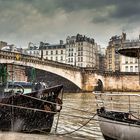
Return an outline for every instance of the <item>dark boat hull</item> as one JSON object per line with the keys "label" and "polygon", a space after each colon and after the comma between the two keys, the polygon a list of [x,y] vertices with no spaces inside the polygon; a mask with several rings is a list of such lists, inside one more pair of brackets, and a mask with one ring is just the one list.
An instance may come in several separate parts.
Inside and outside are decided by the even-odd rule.
{"label": "dark boat hull", "polygon": [[9,107],[4,107],[6,108],[1,109],[0,114],[0,130],[3,131],[8,131],[25,132],[50,132],[52,125],[54,117],[54,114],[39,112],[29,110],[17,109],[13,109]]}
{"label": "dark boat hull", "polygon": [[[58,96],[63,86],[55,86],[57,87],[53,87],[46,89],[23,95],[21,94],[13,95],[9,97],[3,98],[1,98],[0,105],[0,130],[3,131],[10,131],[35,133],[40,132],[44,133],[49,132],[50,132],[53,122],[54,118],[54,116],[57,112],[56,108],[56,104],[52,104],[47,102],[41,101],[43,100],[51,102],[56,103],[56,98],[58,98]],[[46,106],[48,107],[46,110]]]}

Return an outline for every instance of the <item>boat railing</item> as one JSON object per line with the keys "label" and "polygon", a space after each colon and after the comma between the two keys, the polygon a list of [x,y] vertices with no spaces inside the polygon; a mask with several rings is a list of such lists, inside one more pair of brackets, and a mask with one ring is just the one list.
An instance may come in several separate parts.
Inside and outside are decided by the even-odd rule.
{"label": "boat railing", "polygon": [[124,93],[126,94],[114,93],[94,93],[96,101],[97,107],[98,108],[104,107],[109,110],[111,111],[111,110],[113,111],[124,112],[124,111],[134,115],[138,118],[140,118],[140,94],[131,94],[127,93],[129,94]]}

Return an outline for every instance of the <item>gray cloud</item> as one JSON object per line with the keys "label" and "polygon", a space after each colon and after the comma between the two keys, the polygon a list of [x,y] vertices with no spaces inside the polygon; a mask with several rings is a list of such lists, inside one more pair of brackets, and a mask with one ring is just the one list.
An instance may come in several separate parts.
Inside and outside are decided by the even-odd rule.
{"label": "gray cloud", "polygon": [[110,37],[115,34],[120,34],[123,29],[128,33],[133,31],[137,35],[140,30],[139,25],[140,21],[139,17],[140,11],[140,1],[138,0],[94,0],[19,0],[0,0],[0,32],[1,32],[0,36],[0,40],[5,40],[12,43],[12,42],[18,45],[26,45],[30,41],[37,42],[42,41],[55,42],[61,39],[65,39],[67,35],[73,35],[77,33],[81,33],[85,34],[90,35],[96,39],[97,37],[97,43],[106,44]]}

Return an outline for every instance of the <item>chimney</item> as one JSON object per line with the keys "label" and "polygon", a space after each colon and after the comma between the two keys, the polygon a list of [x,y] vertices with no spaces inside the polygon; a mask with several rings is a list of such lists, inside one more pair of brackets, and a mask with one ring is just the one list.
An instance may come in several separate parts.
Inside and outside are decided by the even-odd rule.
{"label": "chimney", "polygon": [[122,38],[125,42],[126,38],[126,33],[122,33]]}
{"label": "chimney", "polygon": [[60,40],[60,45],[63,45],[63,40]]}

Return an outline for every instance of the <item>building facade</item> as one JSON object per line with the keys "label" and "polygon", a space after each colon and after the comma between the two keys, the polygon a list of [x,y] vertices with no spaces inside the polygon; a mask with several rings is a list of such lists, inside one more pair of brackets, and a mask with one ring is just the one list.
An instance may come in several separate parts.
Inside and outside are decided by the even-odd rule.
{"label": "building facade", "polygon": [[[133,58],[124,56],[121,56],[121,62],[120,67],[122,72],[138,72],[138,59],[137,58]],[[125,47],[123,48],[128,47],[140,47],[140,38],[136,40],[126,40],[122,43],[122,47]]]}
{"label": "building facade", "polygon": [[126,40],[126,35],[125,33],[121,33],[123,34],[119,36],[115,36],[111,37],[111,38],[107,47],[106,52],[106,59],[107,71],[111,71],[115,72],[116,71],[120,71],[120,66],[121,56],[118,52],[118,49],[122,47],[122,42]]}
{"label": "building facade", "polygon": [[100,65],[99,63],[101,54],[101,48],[94,40],[94,39],[78,34],[75,36],[67,37],[66,39],[66,43],[63,43],[63,42],[61,39],[59,44],[52,44],[41,42],[40,43],[39,47],[34,46],[33,43],[29,43],[28,49],[26,51],[27,54],[43,58],[49,60],[56,61],[61,63],[65,63],[67,64],[76,66],[81,67],[89,67],[97,69],[99,69]]}
{"label": "building facade", "polygon": [[90,67],[95,68],[99,66],[98,61],[99,63],[99,56],[97,56],[98,52],[98,48],[99,46],[95,43],[94,39],[90,38],[88,38],[85,36],[83,36],[79,34],[75,35],[77,36],[73,36],[69,37],[69,35],[66,39],[66,62],[67,64],[74,65],[80,67]]}
{"label": "building facade", "polygon": [[60,44],[51,44],[53,45],[46,43],[40,42],[39,51],[39,52],[40,57],[44,57],[42,58],[46,59],[59,62],[62,63],[66,63],[66,49],[65,45],[62,40],[60,40]]}
{"label": "building facade", "polygon": [[31,42],[29,42],[28,47],[27,49],[23,49],[22,52],[24,54],[26,54],[37,57],[40,57],[40,52],[39,47],[34,44]]}

